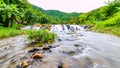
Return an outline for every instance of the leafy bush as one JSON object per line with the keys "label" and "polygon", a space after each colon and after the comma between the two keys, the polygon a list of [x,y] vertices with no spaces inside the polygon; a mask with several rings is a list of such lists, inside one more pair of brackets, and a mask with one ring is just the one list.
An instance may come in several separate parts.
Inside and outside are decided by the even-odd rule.
{"label": "leafy bush", "polygon": [[56,37],[56,34],[52,33],[48,30],[40,30],[36,31],[30,31],[27,33],[27,37],[28,39],[33,41],[34,42],[38,42],[42,44],[47,43],[49,44],[53,42]]}

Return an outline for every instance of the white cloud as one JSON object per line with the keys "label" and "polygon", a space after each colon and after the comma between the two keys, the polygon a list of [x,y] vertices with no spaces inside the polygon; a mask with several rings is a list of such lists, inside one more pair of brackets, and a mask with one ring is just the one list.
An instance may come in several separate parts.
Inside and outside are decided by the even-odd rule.
{"label": "white cloud", "polygon": [[52,9],[59,10],[65,12],[87,12],[100,7],[101,6],[105,5],[104,1],[105,2],[109,1],[107,0],[28,0],[29,2],[40,7],[42,7],[42,8],[47,10],[48,9]]}

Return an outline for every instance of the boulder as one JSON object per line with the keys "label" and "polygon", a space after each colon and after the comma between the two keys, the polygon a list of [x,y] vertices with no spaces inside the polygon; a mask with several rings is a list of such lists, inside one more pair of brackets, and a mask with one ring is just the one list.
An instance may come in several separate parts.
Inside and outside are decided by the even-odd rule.
{"label": "boulder", "polygon": [[43,50],[50,50],[51,47],[49,46],[45,46],[47,47],[43,47]]}
{"label": "boulder", "polygon": [[74,44],[74,46],[78,47],[82,45],[79,44]]}
{"label": "boulder", "polygon": [[62,39],[58,39],[58,41],[62,41]]}

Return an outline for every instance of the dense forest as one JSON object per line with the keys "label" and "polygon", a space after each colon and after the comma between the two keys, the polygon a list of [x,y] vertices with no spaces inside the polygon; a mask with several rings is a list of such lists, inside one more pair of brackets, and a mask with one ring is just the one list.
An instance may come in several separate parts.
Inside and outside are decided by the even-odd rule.
{"label": "dense forest", "polygon": [[75,24],[75,23],[71,21],[73,19],[79,16],[81,13],[71,12],[73,13],[68,13],[56,10],[45,10],[41,8],[34,5],[32,5],[33,8],[38,10],[47,15],[49,18],[50,19],[54,20],[54,23],[59,24],[57,23],[63,24],[61,23],[68,24]]}
{"label": "dense forest", "polygon": [[45,23],[49,22],[49,19],[45,16],[46,15],[41,12],[32,8],[32,5],[26,0],[0,0],[0,20],[1,26],[8,27],[10,27],[14,24],[26,24],[41,23]]}

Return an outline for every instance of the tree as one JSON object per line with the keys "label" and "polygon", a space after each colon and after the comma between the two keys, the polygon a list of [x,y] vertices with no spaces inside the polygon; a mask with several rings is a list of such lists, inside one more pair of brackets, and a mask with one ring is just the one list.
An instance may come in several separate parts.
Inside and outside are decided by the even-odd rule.
{"label": "tree", "polygon": [[31,10],[29,8],[27,11],[26,9],[25,18],[28,24],[32,23],[34,16]]}
{"label": "tree", "polygon": [[48,23],[48,22],[47,18],[43,17],[41,17],[40,22],[40,23],[44,24]]}
{"label": "tree", "polygon": [[19,15],[19,12],[16,6],[16,5],[11,4],[9,5],[5,4],[4,1],[2,1],[0,7],[0,16],[2,20],[1,22],[4,27],[12,26],[14,20],[16,19],[17,15],[18,13]]}

